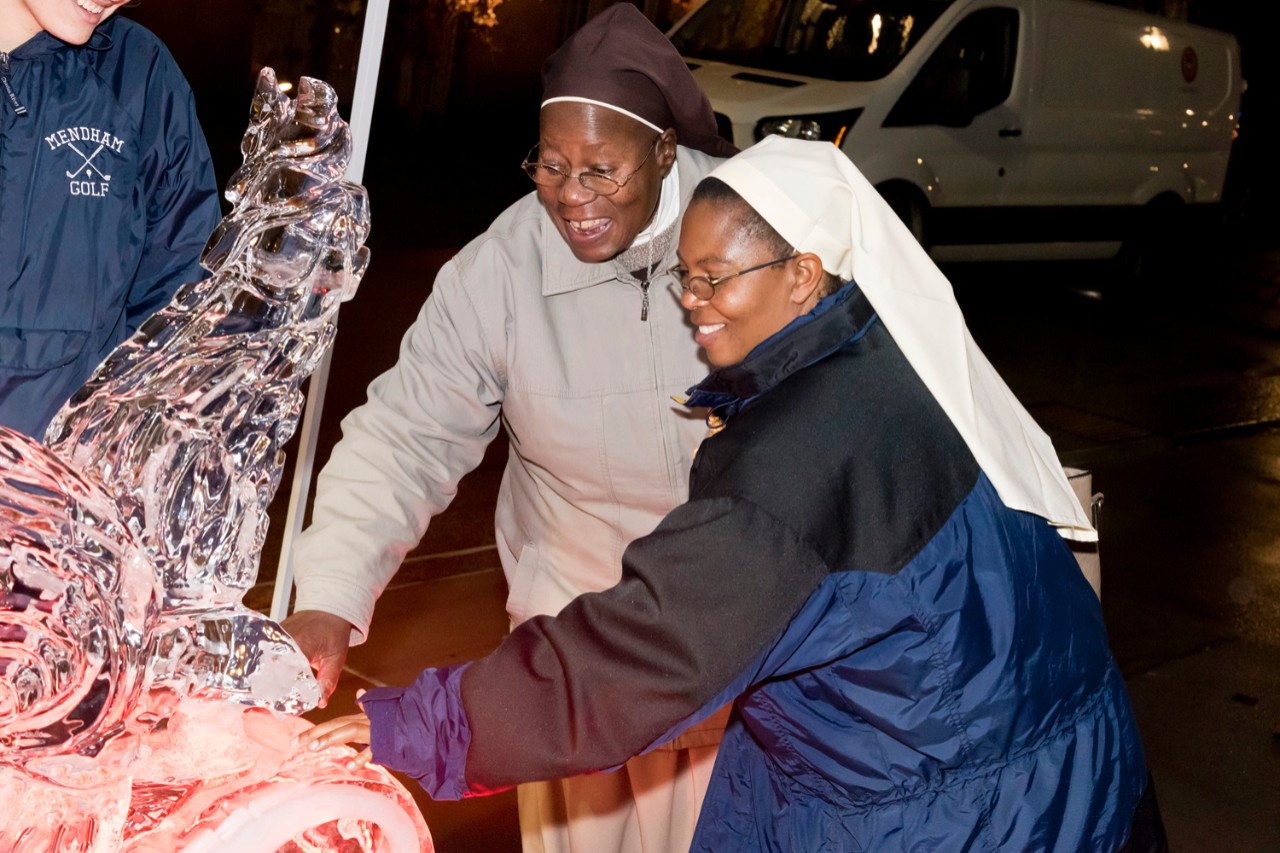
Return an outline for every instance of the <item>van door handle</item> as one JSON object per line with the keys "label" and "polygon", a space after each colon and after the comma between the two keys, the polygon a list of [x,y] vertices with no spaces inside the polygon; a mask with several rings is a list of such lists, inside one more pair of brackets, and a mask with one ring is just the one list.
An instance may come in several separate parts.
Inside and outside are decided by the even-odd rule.
{"label": "van door handle", "polygon": [[1022,129],[1017,127],[1012,127],[1010,128],[1003,128],[998,131],[998,135],[1001,137],[1019,137],[1022,133]]}

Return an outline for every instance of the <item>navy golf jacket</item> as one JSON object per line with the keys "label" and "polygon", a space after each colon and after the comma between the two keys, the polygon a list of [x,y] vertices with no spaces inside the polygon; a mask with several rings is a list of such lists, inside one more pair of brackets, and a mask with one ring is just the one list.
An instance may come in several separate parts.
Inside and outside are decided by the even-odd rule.
{"label": "navy golf jacket", "polygon": [[537,617],[519,625],[489,657],[461,667],[428,670],[407,690],[381,688],[365,694],[375,761],[412,774],[435,796],[452,799],[536,779],[609,768],[668,739],[732,701],[734,708],[702,808],[693,847],[697,851],[929,851],[1154,851],[1164,841],[1132,710],[1108,644],[1098,600],[1059,534],[1043,518],[1007,508],[954,427],[855,285],[849,285],[757,348],[742,363],[711,373],[688,402],[711,408],[727,425],[702,443],[693,466],[689,500],[625,551],[622,581],[607,591],[579,596],[554,618]]}
{"label": "navy golf jacket", "polygon": [[39,438],[54,413],[88,377],[101,360],[157,309],[167,304],[180,284],[204,278],[198,257],[221,215],[209,149],[197,120],[192,92],[167,50],[153,34],[130,20],[114,17],[101,24],[85,46],[71,46],[43,32],[0,58],[0,305],[0,423]]}

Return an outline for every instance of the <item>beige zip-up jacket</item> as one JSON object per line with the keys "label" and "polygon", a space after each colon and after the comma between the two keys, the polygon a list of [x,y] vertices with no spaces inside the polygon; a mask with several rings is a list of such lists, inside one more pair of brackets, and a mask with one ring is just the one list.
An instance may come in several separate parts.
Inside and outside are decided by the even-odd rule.
{"label": "beige zip-up jacket", "polygon": [[[532,192],[509,208],[441,270],[423,309],[403,340],[398,363],[369,386],[369,400],[343,419],[343,436],[320,475],[312,523],[295,544],[297,607],[335,613],[355,626],[354,643],[365,639],[377,597],[435,516],[450,504],[460,479],[477,465],[502,422],[511,446],[495,512],[497,548],[509,587],[507,609],[513,625],[537,614],[554,614],[578,594],[610,588],[620,577],[622,551],[631,541],[650,532],[667,512],[686,499],[691,455],[707,429],[700,416],[672,401],[708,372],[676,295],[661,278],[649,290],[648,320],[641,321],[643,294],[636,284],[619,281],[611,264],[586,264],[576,260]],[[681,212],[697,182],[721,160],[679,146]],[[663,268],[675,263],[674,242]]]}

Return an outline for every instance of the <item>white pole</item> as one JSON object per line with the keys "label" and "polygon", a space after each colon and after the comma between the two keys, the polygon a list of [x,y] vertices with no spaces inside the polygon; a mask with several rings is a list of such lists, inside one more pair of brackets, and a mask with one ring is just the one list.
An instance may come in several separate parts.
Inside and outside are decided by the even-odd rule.
{"label": "white pole", "polygon": [[[290,493],[290,498],[269,617],[278,622],[287,616],[293,581],[292,549],[294,541],[300,532],[308,502],[318,431],[332,355],[330,348],[310,378]],[[357,183],[362,181],[390,0],[368,0],[364,18],[361,45],[349,124],[352,140],[352,152],[346,172],[347,180]]]}

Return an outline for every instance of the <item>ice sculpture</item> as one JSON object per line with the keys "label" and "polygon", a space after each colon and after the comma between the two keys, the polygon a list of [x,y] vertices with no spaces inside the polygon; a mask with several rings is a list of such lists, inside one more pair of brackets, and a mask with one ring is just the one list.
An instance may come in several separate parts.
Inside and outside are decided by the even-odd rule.
{"label": "ice sculpture", "polygon": [[210,238],[203,260],[213,277],[187,286],[111,355],[53,419],[44,444],[0,426],[0,850],[96,853],[159,851],[431,851],[430,835],[407,791],[381,767],[348,768],[349,748],[299,753],[290,742],[308,724],[293,715],[313,708],[320,694],[305,657],[277,624],[240,603],[256,579],[269,502],[280,482],[284,445],[297,426],[302,384],[333,340],[337,305],[352,296],[367,263],[368,208],[363,187],[342,181],[351,143],[328,84],[303,78],[296,102],[281,94],[270,68],[260,78],[242,148],[245,160],[226,190],[233,209]]}

